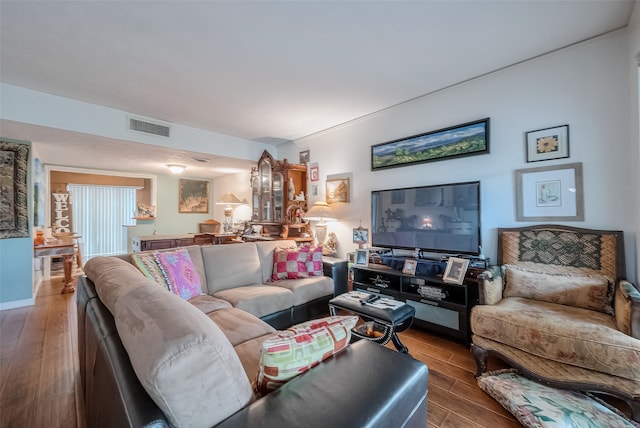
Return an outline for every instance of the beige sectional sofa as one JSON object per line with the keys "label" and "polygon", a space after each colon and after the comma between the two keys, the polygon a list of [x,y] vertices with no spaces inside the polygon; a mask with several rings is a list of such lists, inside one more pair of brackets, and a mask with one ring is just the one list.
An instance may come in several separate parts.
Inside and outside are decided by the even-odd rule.
{"label": "beige sectional sofa", "polygon": [[[228,302],[232,307],[246,311],[265,321],[274,327],[280,329],[305,320],[322,313],[327,312],[328,302],[334,295],[334,282],[332,278],[324,275],[297,279],[284,279],[276,281],[271,280],[274,261],[274,252],[276,248],[295,247],[296,243],[290,240],[281,240],[223,245],[191,246],[186,247],[200,277],[204,295],[194,299],[192,303],[200,308],[206,313],[208,305],[218,305],[212,297]],[[132,253],[119,257],[131,263]],[[176,251],[172,249],[166,252]]]}
{"label": "beige sectional sofa", "polygon": [[86,263],[84,276],[79,278],[77,295],[80,368],[87,427],[191,427],[232,426],[255,427],[332,426],[336,427],[389,426],[425,427],[427,418],[427,367],[418,361],[367,341],[355,343],[265,396],[260,398],[255,392],[262,343],[277,333],[274,327],[257,317],[269,319],[272,314],[292,313],[309,302],[317,301],[332,290],[331,279],[326,277],[268,282],[269,249],[277,246],[267,243],[188,248],[200,277],[206,279],[206,294],[185,300],[163,288],[120,257],[96,257]]}

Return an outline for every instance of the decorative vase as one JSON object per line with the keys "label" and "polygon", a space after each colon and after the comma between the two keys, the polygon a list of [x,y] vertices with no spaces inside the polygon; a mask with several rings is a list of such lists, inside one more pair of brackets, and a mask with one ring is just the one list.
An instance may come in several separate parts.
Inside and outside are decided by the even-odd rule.
{"label": "decorative vase", "polygon": [[288,191],[289,195],[289,200],[294,200],[295,196],[295,191],[293,179],[291,176],[289,179],[289,187]]}

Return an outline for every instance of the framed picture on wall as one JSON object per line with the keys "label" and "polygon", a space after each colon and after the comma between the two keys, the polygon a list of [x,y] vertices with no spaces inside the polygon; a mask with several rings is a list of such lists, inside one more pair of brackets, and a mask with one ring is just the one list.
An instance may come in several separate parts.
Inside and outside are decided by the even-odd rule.
{"label": "framed picture on wall", "polygon": [[179,213],[209,213],[209,181],[205,180],[201,180],[179,179]]}
{"label": "framed picture on wall", "polygon": [[569,158],[569,124],[560,126],[532,131],[526,133],[527,153],[527,162],[532,162],[564,158]]}
{"label": "framed picture on wall", "polygon": [[516,221],[584,221],[583,183],[582,176],[582,163],[574,163],[561,165],[516,170]]}

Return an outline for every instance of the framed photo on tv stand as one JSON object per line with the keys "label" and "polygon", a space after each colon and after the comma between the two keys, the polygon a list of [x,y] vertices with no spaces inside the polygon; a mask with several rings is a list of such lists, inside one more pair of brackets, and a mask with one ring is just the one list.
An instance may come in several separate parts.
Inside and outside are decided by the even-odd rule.
{"label": "framed photo on tv stand", "polygon": [[369,251],[366,249],[357,249],[355,253],[355,260],[354,264],[356,265],[363,266],[368,266],[369,256]]}
{"label": "framed photo on tv stand", "polygon": [[445,271],[443,275],[443,281],[448,283],[459,284],[459,285],[463,283],[468,265],[470,260],[466,259],[453,257],[449,257]]}

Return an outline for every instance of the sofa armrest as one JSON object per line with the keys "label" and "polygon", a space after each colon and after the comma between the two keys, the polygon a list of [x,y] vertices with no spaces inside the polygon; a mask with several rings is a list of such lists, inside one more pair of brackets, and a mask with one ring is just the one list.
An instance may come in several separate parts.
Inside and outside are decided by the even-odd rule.
{"label": "sofa armrest", "polygon": [[218,425],[220,427],[284,427],[289,426],[347,428],[367,426],[427,427],[427,384],[428,370],[426,365],[408,356],[362,339],[286,384],[279,389],[254,402]]}
{"label": "sofa armrest", "polygon": [[479,304],[486,304],[490,305],[498,303],[502,298],[503,286],[503,282],[501,274],[501,270],[499,266],[491,266],[489,269],[477,276],[478,287],[479,291]]}
{"label": "sofa armrest", "polygon": [[614,300],[614,309],[616,325],[619,330],[637,339],[640,339],[640,287],[624,279],[618,282]]}
{"label": "sofa armrest", "polygon": [[334,282],[334,296],[335,296],[348,292],[348,264],[346,260],[331,257],[323,256],[323,271],[324,275],[333,278]]}

